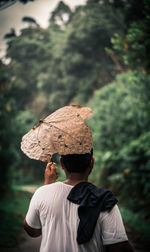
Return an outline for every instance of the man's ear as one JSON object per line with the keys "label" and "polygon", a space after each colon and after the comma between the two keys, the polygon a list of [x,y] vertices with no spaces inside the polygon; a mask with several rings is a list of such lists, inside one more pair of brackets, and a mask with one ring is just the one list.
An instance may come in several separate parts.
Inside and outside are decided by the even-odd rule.
{"label": "man's ear", "polygon": [[64,171],[65,169],[62,158],[61,156],[60,161],[61,167]]}
{"label": "man's ear", "polygon": [[92,156],[90,167],[91,169],[92,170],[94,166],[95,158]]}
{"label": "man's ear", "polygon": [[95,157],[94,159],[93,155],[91,161],[89,168],[89,174],[90,174],[94,166]]}

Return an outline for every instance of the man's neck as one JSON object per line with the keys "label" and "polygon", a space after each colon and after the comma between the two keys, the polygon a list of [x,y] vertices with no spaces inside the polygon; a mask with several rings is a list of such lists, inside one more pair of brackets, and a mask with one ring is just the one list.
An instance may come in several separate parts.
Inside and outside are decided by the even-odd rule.
{"label": "man's neck", "polygon": [[88,178],[87,174],[73,173],[69,173],[71,174],[66,174],[66,180],[64,182],[65,184],[74,185],[75,185],[81,182],[87,182],[88,180]]}

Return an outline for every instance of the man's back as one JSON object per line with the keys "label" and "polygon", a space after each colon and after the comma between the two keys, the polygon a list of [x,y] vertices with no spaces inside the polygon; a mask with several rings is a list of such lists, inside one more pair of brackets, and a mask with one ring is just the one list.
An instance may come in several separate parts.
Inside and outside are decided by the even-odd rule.
{"label": "man's back", "polygon": [[38,189],[35,193],[31,201],[29,209],[26,218],[27,223],[32,227],[38,229],[42,228],[42,235],[41,252],[82,252],[94,252],[99,252],[104,251],[104,245],[112,244],[121,242],[127,240],[127,238],[122,221],[119,211],[117,206],[114,207],[110,213],[106,212],[102,212],[99,217],[95,229],[92,239],[88,242],[83,245],[78,245],[76,240],[79,221],[78,212],[78,205],[71,202],[66,199],[69,193],[73,186],[61,182],[57,182],[52,184],[43,186]]}

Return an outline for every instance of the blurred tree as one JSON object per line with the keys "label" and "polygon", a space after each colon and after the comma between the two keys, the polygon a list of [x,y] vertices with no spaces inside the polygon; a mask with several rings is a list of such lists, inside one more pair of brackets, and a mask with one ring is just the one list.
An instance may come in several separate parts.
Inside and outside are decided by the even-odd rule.
{"label": "blurred tree", "polygon": [[11,39],[15,37],[16,37],[16,33],[14,28],[11,28],[10,33],[8,33],[4,35],[4,39]]}
{"label": "blurred tree", "polygon": [[22,18],[23,23],[24,22],[26,22],[30,25],[28,26],[37,26],[37,23],[35,19],[31,17],[26,16]]}
{"label": "blurred tree", "polygon": [[[4,0],[0,0],[0,10],[2,10],[9,7],[10,6],[16,3],[18,0]],[[30,1],[35,1],[33,0],[19,0],[21,3],[25,4],[29,2]]]}
{"label": "blurred tree", "polygon": [[[129,16],[130,11],[136,16],[136,25],[143,20],[143,15],[133,8],[134,0],[130,5],[129,1],[99,1],[89,0],[85,6],[79,6],[73,11],[61,1],[50,18],[49,28],[43,29],[38,26],[32,26],[22,30],[20,35],[9,39],[8,44],[7,56],[12,59],[9,65],[9,77],[13,86],[12,92],[12,96],[16,101],[16,105],[18,112],[16,120],[20,122],[20,128],[17,146],[19,146],[19,138],[28,130],[31,125],[31,117],[38,121],[38,118],[44,117],[58,108],[71,103],[83,105],[92,97],[95,90],[100,88],[112,81],[117,73],[127,71],[123,60],[118,59],[117,54],[112,45],[112,41],[117,46],[116,42],[110,40],[116,32],[123,36],[130,32],[132,42],[134,34],[131,30],[133,23]],[[103,93],[103,96],[95,99],[93,105],[98,111],[98,120],[94,129],[97,135],[95,144],[97,149],[96,154],[97,162],[101,162],[101,157],[107,152],[113,152],[115,157],[115,153],[130,144],[132,140],[138,139],[141,135],[149,130],[145,118],[149,116],[148,111],[148,106],[141,102],[143,98],[134,98],[134,94],[145,94],[148,83],[143,76],[138,75],[136,85],[140,88],[146,87],[140,91],[135,86],[135,92],[131,92],[136,80],[129,82],[134,77],[129,74],[129,78],[123,75],[114,85],[109,85],[109,89]],[[25,160],[23,170],[31,164]],[[95,176],[99,176],[99,171],[97,168]],[[146,38],[144,43],[148,43],[148,35]],[[120,138],[114,138],[117,134],[120,134]],[[132,127],[124,127],[130,123]],[[103,152],[99,152],[99,148],[103,148]],[[137,54],[142,52],[139,47]],[[70,19],[64,19],[66,14]],[[99,100],[105,102],[100,105]],[[134,42],[136,41],[137,33],[134,38]],[[140,81],[146,84],[139,85]],[[33,168],[37,171],[35,163]],[[99,110],[99,106],[104,110]],[[141,107],[145,105],[145,110]],[[125,134],[121,134],[122,130]],[[118,119],[121,118],[121,123]],[[144,132],[143,128],[147,129]],[[127,16],[128,21],[126,25]],[[29,20],[33,23],[35,21]]]}
{"label": "blurred tree", "polygon": [[52,13],[50,19],[50,23],[58,24],[58,25],[62,26],[67,24],[71,21],[72,13],[72,12],[68,5],[64,4],[64,2],[62,1],[60,1],[55,9]]}
{"label": "blurred tree", "polygon": [[[21,100],[17,103],[19,109],[25,108],[28,104],[32,105],[37,98],[38,94],[46,98],[45,106],[45,110],[51,112],[60,107],[71,102],[83,104],[91,97],[95,89],[101,87],[112,80],[117,72],[123,70],[115,58],[106,54],[105,46],[111,48],[111,38],[116,30],[122,30],[122,26],[114,17],[114,11],[112,7],[108,5],[101,5],[97,2],[91,3],[89,1],[86,6],[79,7],[72,13],[69,7],[61,1],[50,18],[50,25],[48,29],[43,29],[39,27],[30,27],[23,29],[21,35],[8,41],[8,46],[7,55],[11,60],[11,76],[14,76],[15,84],[20,88],[20,92],[24,93]],[[58,24],[57,19],[62,21],[64,15],[70,15],[66,24],[65,20],[62,28],[62,23]],[[23,20],[36,24],[35,20],[26,16]],[[116,10],[116,15],[122,20],[124,15]]]}
{"label": "blurred tree", "polygon": [[[33,98],[37,93],[37,80],[39,72],[45,71],[47,69],[50,56],[47,58],[48,50],[50,50],[49,37],[48,32],[43,29],[39,27],[30,27],[22,30],[22,35],[8,41],[7,57],[11,58],[10,69],[10,73],[14,82],[14,90],[16,86],[20,89],[20,93],[14,92],[15,97],[17,101],[17,105],[18,109],[24,109],[26,105],[32,102]],[[46,46],[45,46],[44,42],[47,42]],[[21,97],[21,99],[17,98]]]}
{"label": "blurred tree", "polygon": [[[143,12],[145,0],[115,0],[114,1],[108,0],[101,0],[100,3],[106,5],[111,6],[113,9],[115,15],[115,10],[119,10],[119,11],[124,13],[124,20],[123,24],[121,19],[121,22],[126,30],[127,30],[132,22],[143,18]],[[116,16],[116,20],[117,18],[119,22],[119,17]],[[146,1],[150,1],[148,0],[146,0]],[[93,0],[89,0],[91,1]]]}
{"label": "blurred tree", "polygon": [[142,0],[144,1],[139,1],[136,3],[133,1],[135,4],[136,8],[131,7],[129,12],[127,13],[126,18],[129,18],[130,22],[128,25],[128,29],[123,33],[116,33],[113,39],[112,40],[116,54],[119,54],[119,57],[132,69],[138,69],[136,68],[142,69],[145,73],[150,71],[150,62],[149,58],[150,50],[150,25],[149,27],[150,19],[150,1],[148,0]]}
{"label": "blurred tree", "polygon": [[[128,73],[120,75],[113,83],[96,92],[94,96],[88,105],[91,106],[94,112],[93,117],[88,120],[93,132],[94,146],[96,157],[95,173],[97,176],[97,182],[100,178],[100,183],[112,189],[127,203],[129,207],[150,207],[149,194],[150,190],[149,183],[150,160],[149,151],[149,144],[146,140],[148,141],[150,132],[150,118],[149,114],[150,108],[150,94],[149,90],[150,76],[142,73],[133,74],[132,72],[128,72]],[[143,197],[147,197],[147,200],[143,202]],[[131,188],[130,192],[127,191]],[[129,204],[129,198],[131,199]]]}
{"label": "blurred tree", "polygon": [[18,157],[16,151],[14,147],[15,139],[17,134],[16,123],[14,119],[16,114],[15,101],[13,98],[11,93],[12,89],[11,82],[10,84],[8,73],[8,67],[4,65],[1,61],[0,64],[0,175],[1,173],[0,180],[0,193],[3,194],[9,189],[10,189],[12,180],[11,179],[11,174],[12,176],[11,170],[15,167]]}
{"label": "blurred tree", "polygon": [[77,8],[73,16],[71,26],[68,33],[68,37],[66,45],[64,52],[64,62],[66,70],[68,75],[72,75],[76,80],[76,91],[80,95],[76,98],[81,105],[86,102],[92,95],[94,90],[101,87],[105,84],[112,80],[116,72],[116,68],[113,61],[106,53],[105,48],[107,46],[111,48],[111,44],[110,39],[116,30],[122,29],[119,23],[115,20],[111,14],[112,9],[109,6],[101,5],[95,2],[91,4],[88,2],[86,6],[81,8]]}
{"label": "blurred tree", "polygon": [[25,4],[29,2],[30,1],[32,2],[36,0],[19,0],[21,3]]}

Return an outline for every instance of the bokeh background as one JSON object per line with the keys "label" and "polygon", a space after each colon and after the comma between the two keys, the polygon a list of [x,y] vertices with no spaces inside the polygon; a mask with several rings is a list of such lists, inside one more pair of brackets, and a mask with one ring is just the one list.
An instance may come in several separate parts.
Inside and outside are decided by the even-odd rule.
{"label": "bokeh background", "polygon": [[[22,224],[33,190],[43,184],[45,164],[39,161],[31,160],[22,153],[20,149],[21,137],[41,119],[63,106],[73,104],[92,107],[93,115],[87,122],[93,132],[95,163],[95,167],[89,180],[99,186],[109,188],[118,198],[122,215],[133,246],[139,251],[150,251],[148,239],[150,235],[150,73],[150,0],[80,0],[76,1],[42,0],[21,0],[19,1],[0,1],[1,44],[0,77],[0,192],[1,196],[0,207],[1,222],[0,235],[0,251],[10,251],[23,241]],[[59,166],[59,157],[55,156],[59,171],[59,180],[63,180],[64,175]]]}

